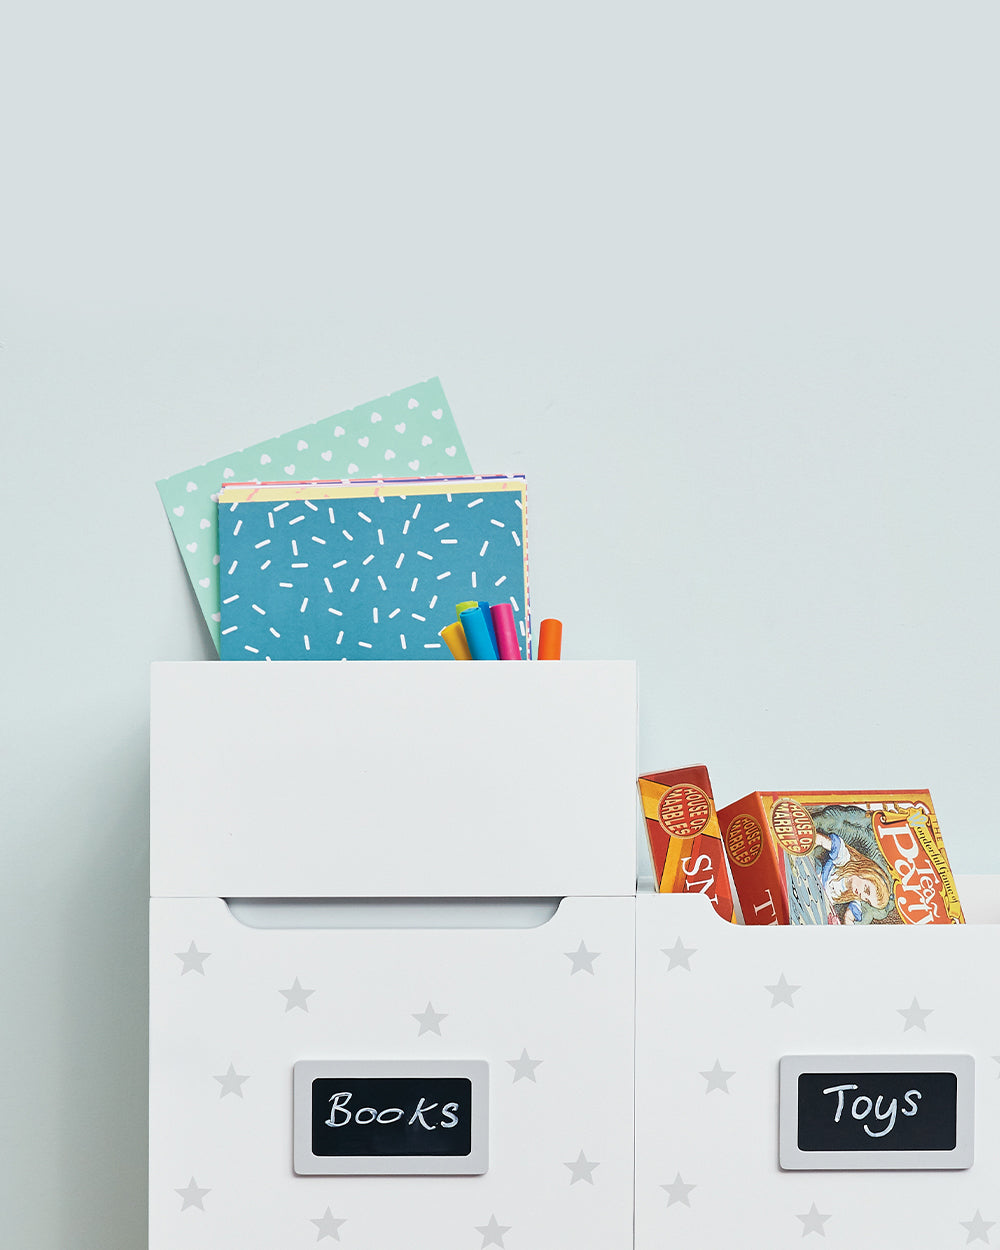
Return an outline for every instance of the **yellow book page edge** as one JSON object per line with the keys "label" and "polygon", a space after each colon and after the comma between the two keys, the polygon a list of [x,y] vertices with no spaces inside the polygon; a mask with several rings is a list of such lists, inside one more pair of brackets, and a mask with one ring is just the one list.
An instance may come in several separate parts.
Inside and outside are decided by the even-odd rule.
{"label": "yellow book page edge", "polygon": [[223,488],[218,496],[220,505],[248,502],[274,502],[334,499],[351,499],[449,494],[486,494],[515,491],[522,494],[526,491],[524,479],[505,478],[503,479],[459,481],[451,479],[422,479],[417,481],[391,482],[376,481],[365,483],[346,482],[271,484],[234,484]]}

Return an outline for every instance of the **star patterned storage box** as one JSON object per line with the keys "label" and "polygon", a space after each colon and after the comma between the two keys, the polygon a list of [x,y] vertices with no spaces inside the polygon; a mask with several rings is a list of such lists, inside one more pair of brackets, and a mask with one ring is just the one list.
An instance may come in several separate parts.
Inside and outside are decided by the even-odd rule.
{"label": "star patterned storage box", "polygon": [[[740,1245],[788,1250],[809,1245],[934,1248],[988,1241],[987,1230],[998,1220],[997,1177],[1000,1173],[1000,1083],[997,1078],[1000,1001],[975,981],[1000,958],[1000,877],[984,878],[986,890],[968,877],[959,880],[970,923],[947,925],[861,925],[846,933],[834,926],[729,925],[698,895],[640,893],[637,902],[636,1019],[636,1171],[635,1250],[687,1250]],[[823,1075],[807,1112],[788,1102],[784,1068]],[[951,1095],[952,1123],[934,1124],[930,1081],[942,1082],[957,1072]],[[915,1130],[922,1125],[952,1150],[907,1154]],[[825,1151],[809,1139],[819,1132],[830,1140]]]}
{"label": "star patterned storage box", "polygon": [[592,1248],[631,1245],[634,1183],[635,669],[628,663],[487,665],[297,663],[154,665],[152,691],[150,1017],[150,1250],[289,1250],[321,1243],[430,1250]]}

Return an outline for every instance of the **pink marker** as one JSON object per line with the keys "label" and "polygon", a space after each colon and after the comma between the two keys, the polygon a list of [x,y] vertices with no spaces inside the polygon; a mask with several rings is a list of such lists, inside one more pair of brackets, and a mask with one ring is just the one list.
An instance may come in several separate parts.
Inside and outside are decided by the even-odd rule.
{"label": "pink marker", "polygon": [[522,659],[512,607],[508,602],[490,607],[491,618],[495,629],[500,660],[518,660]]}

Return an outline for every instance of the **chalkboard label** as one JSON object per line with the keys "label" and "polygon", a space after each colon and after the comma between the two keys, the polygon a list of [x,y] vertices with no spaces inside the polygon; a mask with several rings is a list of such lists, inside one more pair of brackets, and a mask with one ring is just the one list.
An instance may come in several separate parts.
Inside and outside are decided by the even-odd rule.
{"label": "chalkboard label", "polygon": [[822,1056],[786,1056],[780,1062],[780,1121],[779,1160],[782,1168],[799,1170],[967,1168],[973,1161],[974,1062],[970,1056],[897,1055],[893,1056]]}
{"label": "chalkboard label", "polygon": [[488,1143],[488,1065],[480,1061],[392,1061],[303,1061],[295,1064],[293,1077],[294,1171],[306,1175],[384,1174],[480,1174],[486,1171]]}

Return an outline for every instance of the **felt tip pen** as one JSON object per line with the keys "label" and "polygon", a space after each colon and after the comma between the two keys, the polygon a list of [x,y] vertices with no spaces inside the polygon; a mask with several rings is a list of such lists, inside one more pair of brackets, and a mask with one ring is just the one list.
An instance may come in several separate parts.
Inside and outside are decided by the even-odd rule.
{"label": "felt tip pen", "polygon": [[559,660],[561,656],[562,622],[554,618],[547,618],[541,622],[539,631],[538,660]]}
{"label": "felt tip pen", "polygon": [[488,602],[478,601],[478,607],[482,610],[490,636],[494,652],[497,658],[501,658],[499,645],[494,621],[491,611],[491,606]]}
{"label": "felt tip pen", "polygon": [[522,660],[512,606],[508,603],[491,606],[490,611],[496,635],[499,659],[503,661]]}
{"label": "felt tip pen", "polygon": [[487,622],[486,616],[480,606],[464,610],[461,614],[461,625],[465,633],[471,655],[473,660],[497,660],[498,656],[494,648]]}
{"label": "felt tip pen", "polygon": [[451,623],[441,630],[439,635],[447,645],[455,660],[471,661],[472,657],[462,624],[458,620]]}

